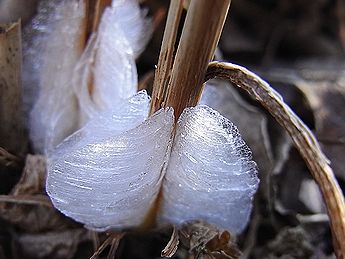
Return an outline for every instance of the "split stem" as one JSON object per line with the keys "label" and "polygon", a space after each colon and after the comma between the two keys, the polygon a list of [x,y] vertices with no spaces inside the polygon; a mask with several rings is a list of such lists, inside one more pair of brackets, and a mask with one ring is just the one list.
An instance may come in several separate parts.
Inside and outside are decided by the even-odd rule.
{"label": "split stem", "polygon": [[153,85],[153,89],[151,107],[151,114],[160,109],[164,100],[171,70],[174,59],[174,47],[176,42],[177,34],[178,30],[183,9],[183,0],[171,0],[170,3],[168,16],[162,42],[157,69],[156,69],[154,81]]}
{"label": "split stem", "polygon": [[212,59],[221,34],[231,1],[229,0],[192,0],[188,9],[180,41],[171,73],[171,77],[168,86],[166,99],[164,106],[174,108],[175,118],[177,121],[184,108],[197,105],[203,89],[203,81],[208,64]]}

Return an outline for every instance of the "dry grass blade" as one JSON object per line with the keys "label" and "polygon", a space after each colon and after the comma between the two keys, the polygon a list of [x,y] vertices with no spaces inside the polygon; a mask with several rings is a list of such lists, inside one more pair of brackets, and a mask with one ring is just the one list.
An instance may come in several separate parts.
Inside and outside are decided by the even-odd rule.
{"label": "dry grass blade", "polygon": [[171,258],[176,252],[178,248],[179,242],[179,237],[178,232],[176,228],[177,227],[173,227],[173,231],[171,235],[171,237],[169,241],[163,250],[162,249],[161,255],[162,257],[166,257]]}
{"label": "dry grass blade", "polygon": [[113,239],[111,245],[107,258],[108,259],[113,259],[115,256],[116,251],[119,245],[120,241],[124,234],[121,235]]}
{"label": "dry grass blade", "polygon": [[269,84],[253,73],[240,66],[228,63],[214,62],[209,64],[205,79],[206,81],[212,78],[218,78],[228,80],[232,83],[245,90],[254,98],[260,102],[272,115],[287,131],[291,137],[296,147],[305,161],[310,170],[322,193],[327,209],[330,220],[331,229],[333,234],[333,241],[335,252],[338,258],[345,258],[345,214],[344,197],[326,158],[320,148],[316,139],[310,130],[284,102],[280,96],[269,85]]}
{"label": "dry grass blade", "polygon": [[14,203],[18,204],[29,205],[37,205],[44,206],[52,208],[53,206],[50,201],[48,197],[45,195],[0,195],[0,202]]}
{"label": "dry grass blade", "polygon": [[159,59],[157,69],[155,74],[152,97],[151,108],[151,114],[160,109],[164,98],[169,79],[170,73],[171,67],[172,69],[174,46],[176,41],[177,33],[179,27],[181,16],[183,9],[183,0],[176,0],[174,1],[170,1],[170,6],[163,38]]}
{"label": "dry grass blade", "polygon": [[[90,258],[91,259],[96,259],[104,250],[107,246],[111,244],[111,247],[110,252],[112,252],[112,248],[113,250],[115,245],[115,248],[114,253],[115,253],[119,243],[122,238],[125,234],[126,233],[115,233],[110,235]],[[109,252],[109,254],[108,257],[110,254]]]}

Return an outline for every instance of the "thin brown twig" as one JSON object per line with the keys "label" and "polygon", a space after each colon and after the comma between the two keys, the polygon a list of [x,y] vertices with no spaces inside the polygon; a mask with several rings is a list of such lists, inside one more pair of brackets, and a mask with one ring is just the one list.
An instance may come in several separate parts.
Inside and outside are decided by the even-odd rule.
{"label": "thin brown twig", "polygon": [[4,164],[6,166],[10,166],[21,167],[23,164],[23,160],[7,151],[7,150],[1,147],[0,148],[0,163]]}
{"label": "thin brown twig", "polygon": [[320,189],[324,199],[330,219],[330,224],[333,236],[334,249],[338,258],[345,258],[345,214],[344,197],[327,159],[321,150],[317,141],[311,131],[284,102],[280,95],[263,80],[258,76],[244,68],[240,66],[229,63],[215,62],[211,62],[208,67],[207,72],[205,77],[205,81],[214,78],[218,78],[227,80],[248,92],[250,96],[258,100],[287,131],[292,139],[296,147],[305,161]]}
{"label": "thin brown twig", "polygon": [[179,237],[178,232],[175,226],[173,228],[173,233],[172,231],[171,237],[169,241],[165,247],[161,252],[161,257],[165,257],[170,258],[175,254],[178,248],[179,242]]}
{"label": "thin brown twig", "polygon": [[105,248],[115,240],[119,240],[117,241],[119,242],[125,234],[126,233],[122,232],[120,233],[114,233],[110,235],[94,253],[90,258],[91,259],[95,259],[103,252]]}
{"label": "thin brown twig", "polygon": [[52,208],[53,206],[51,202],[47,196],[45,195],[40,195],[36,194],[38,195],[0,195],[0,202],[12,203],[26,205],[38,205],[47,207]]}
{"label": "thin brown twig", "polygon": [[120,241],[122,238],[124,234],[122,232],[122,235],[118,236],[115,238],[113,238],[110,249],[108,254],[107,259],[114,259],[115,255],[116,252],[119,245]]}

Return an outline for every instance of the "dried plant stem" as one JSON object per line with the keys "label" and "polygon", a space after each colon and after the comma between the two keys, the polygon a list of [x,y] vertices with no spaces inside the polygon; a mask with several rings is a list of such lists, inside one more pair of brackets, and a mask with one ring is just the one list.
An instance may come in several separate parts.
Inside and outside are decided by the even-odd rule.
{"label": "dried plant stem", "polygon": [[175,254],[178,248],[179,242],[179,237],[178,232],[175,226],[173,228],[173,233],[172,231],[171,237],[168,243],[162,251],[161,253],[161,257],[165,257],[170,258]]}
{"label": "dried plant stem", "polygon": [[92,32],[93,32],[97,31],[98,27],[99,24],[103,13],[106,7],[110,6],[112,1],[113,0],[96,0],[96,3],[94,4],[94,8],[92,8],[94,11],[92,27]]}
{"label": "dried plant stem", "polygon": [[111,253],[115,253],[119,243],[125,234],[126,233],[122,232],[120,233],[116,233],[110,234],[110,235],[102,244],[97,250],[90,258],[91,259],[96,259],[104,250],[108,245],[111,245]]}
{"label": "dried plant stem", "polygon": [[25,133],[24,126],[22,108],[22,98],[21,75],[22,56],[21,43],[21,27],[20,22],[10,24],[0,25],[0,146],[17,155],[20,155],[25,153],[27,145],[27,137]]}
{"label": "dried plant stem", "polygon": [[160,109],[165,96],[171,70],[173,62],[174,47],[176,42],[177,33],[180,22],[181,16],[183,9],[183,0],[171,0],[170,3],[169,11],[168,15],[161,48],[159,58],[158,65],[155,74],[152,97],[151,108],[150,112],[151,114]]}
{"label": "dried plant stem", "polygon": [[91,34],[97,31],[103,12],[106,7],[111,5],[112,0],[84,0],[84,1],[86,8],[86,23],[85,21],[86,29],[86,40],[88,40]]}
{"label": "dried plant stem", "polygon": [[52,208],[53,206],[50,200],[46,195],[41,195],[38,194],[34,195],[0,195],[0,202],[9,203],[21,204],[26,205],[36,205],[43,206],[47,207]]}
{"label": "dried plant stem", "polygon": [[232,83],[245,90],[253,97],[261,103],[272,115],[287,131],[291,137],[296,147],[305,161],[310,170],[322,193],[327,209],[330,220],[330,224],[333,235],[333,241],[335,252],[338,258],[345,258],[345,216],[344,197],[326,158],[320,148],[317,141],[312,133],[309,129],[284,102],[280,96],[263,80],[255,74],[240,66],[228,63],[213,62],[208,65],[205,81],[214,78],[218,78],[228,80]]}
{"label": "dried plant stem", "polygon": [[198,102],[202,93],[204,77],[208,64],[212,59],[221,34],[230,4],[230,0],[192,0],[188,9],[180,41],[171,73],[171,77],[168,88],[167,100],[165,106],[174,108],[175,116],[176,121],[184,109],[190,106],[195,106]]}

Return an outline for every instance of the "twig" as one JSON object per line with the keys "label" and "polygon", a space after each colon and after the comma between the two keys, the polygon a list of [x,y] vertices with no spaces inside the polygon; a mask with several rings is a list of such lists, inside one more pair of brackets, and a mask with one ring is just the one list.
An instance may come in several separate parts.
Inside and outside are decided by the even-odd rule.
{"label": "twig", "polygon": [[[109,236],[97,250],[90,258],[91,259],[96,259],[103,251],[109,244],[112,244],[112,248],[114,242],[115,249],[115,251],[118,245],[118,244],[122,238],[122,237],[126,234],[122,232],[120,233],[114,233]],[[116,244],[117,241],[117,246]]]}
{"label": "twig", "polygon": [[199,102],[203,87],[203,81],[207,66],[213,56],[220,37],[230,4],[230,0],[192,0],[188,9],[187,14],[180,41],[171,73],[171,77],[168,88],[167,101],[166,99],[165,107],[174,107],[175,117],[176,121],[184,109],[189,106],[194,106]]}
{"label": "twig", "polygon": [[0,202],[13,203],[27,205],[39,205],[47,207],[52,208],[53,206],[49,199],[46,195],[0,195]]}
{"label": "twig", "polygon": [[213,62],[208,65],[205,81],[214,78],[218,78],[228,80],[232,83],[245,90],[254,98],[260,102],[272,115],[287,131],[291,137],[296,147],[305,161],[310,171],[321,190],[327,209],[328,214],[330,218],[330,224],[333,235],[334,250],[338,258],[345,258],[345,216],[344,197],[325,156],[321,150],[316,139],[309,129],[284,102],[280,96],[269,85],[269,84],[253,73],[240,66],[228,63]]}
{"label": "twig", "polygon": [[4,148],[0,147],[0,164],[2,164],[6,166],[11,166],[21,168],[23,164],[23,160],[16,156],[10,153],[6,150]]}
{"label": "twig", "polygon": [[181,16],[183,9],[183,0],[171,0],[170,3],[169,11],[168,15],[161,48],[159,58],[158,65],[155,74],[152,97],[151,108],[151,114],[160,109],[162,105],[166,91],[173,62],[173,56],[174,48],[176,41],[177,33],[180,22]]}
{"label": "twig", "polygon": [[22,108],[22,98],[21,75],[22,56],[21,45],[21,26],[20,21],[15,23],[4,25],[0,25],[0,145],[16,155],[20,155],[25,153],[27,146],[27,137],[25,133],[24,126]]}

